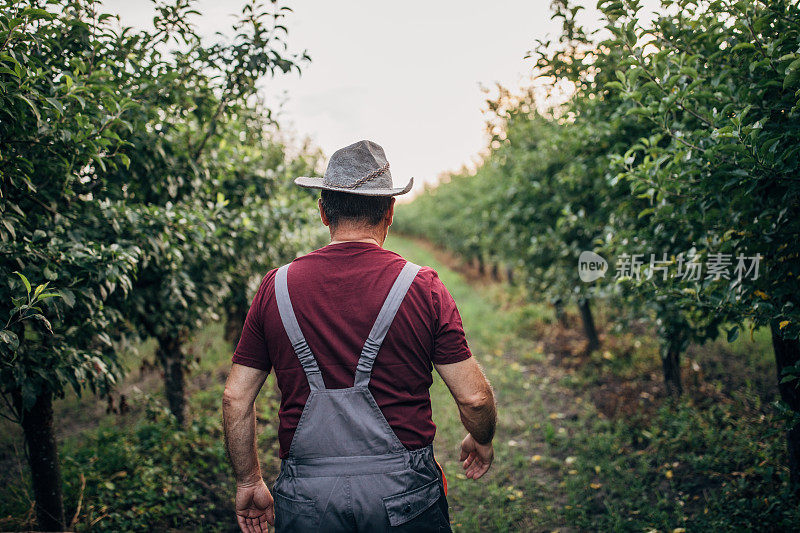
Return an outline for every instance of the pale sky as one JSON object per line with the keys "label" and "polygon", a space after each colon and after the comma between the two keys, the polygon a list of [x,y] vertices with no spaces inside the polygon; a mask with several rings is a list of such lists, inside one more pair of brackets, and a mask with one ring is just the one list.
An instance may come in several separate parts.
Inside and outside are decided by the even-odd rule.
{"label": "pale sky", "polygon": [[[284,102],[280,122],[297,140],[307,137],[329,157],[336,149],[362,139],[370,139],[385,147],[396,187],[403,185],[413,176],[417,193],[425,182],[435,182],[440,174],[474,162],[487,144],[484,114],[486,95],[480,89],[499,83],[513,89],[530,76],[533,60],[523,58],[534,45],[535,39],[556,38],[561,27],[550,19],[549,0],[457,0],[387,2],[372,0],[301,0],[285,3],[295,10],[285,20],[290,51],[307,50],[313,61],[306,64],[302,74],[281,75],[262,84],[269,102]],[[194,4],[202,16],[193,19],[201,34],[211,36],[217,31],[230,32],[230,25],[243,4],[242,0],[200,0]],[[122,25],[152,28],[153,9],[150,0],[104,0],[108,11],[120,13]],[[594,28],[599,24],[594,0],[583,0],[582,20]]]}

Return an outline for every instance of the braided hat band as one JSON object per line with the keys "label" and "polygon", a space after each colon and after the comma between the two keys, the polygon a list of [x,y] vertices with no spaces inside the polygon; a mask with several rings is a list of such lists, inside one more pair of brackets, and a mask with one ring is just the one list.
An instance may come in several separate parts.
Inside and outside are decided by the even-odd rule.
{"label": "braided hat band", "polygon": [[368,175],[363,177],[359,179],[351,185],[341,185],[342,187],[351,188],[356,188],[362,184],[379,176],[386,172],[389,168],[389,163],[387,162],[384,166]]}

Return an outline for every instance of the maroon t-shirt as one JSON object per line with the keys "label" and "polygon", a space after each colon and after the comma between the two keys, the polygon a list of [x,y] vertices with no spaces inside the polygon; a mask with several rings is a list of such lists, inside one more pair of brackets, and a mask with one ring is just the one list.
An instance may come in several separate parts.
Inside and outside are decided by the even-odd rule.
{"label": "maroon t-shirt", "polygon": [[[391,287],[406,261],[401,256],[372,243],[347,242],[327,245],[293,261],[288,271],[288,290],[299,325],[320,368],[327,389],[353,387],[356,365],[364,343]],[[390,426],[408,449],[417,449],[432,443],[436,427],[433,423],[429,392],[432,381],[432,363],[444,364],[457,362],[471,357],[455,302],[433,268],[422,267],[409,289],[387,334],[375,361],[369,388]],[[233,362],[267,371],[274,368],[281,395],[278,432],[281,458],[287,457],[295,429],[310,391],[307,379],[283,327],[275,299],[273,269],[264,277],[247,316],[240,341],[234,353]]]}

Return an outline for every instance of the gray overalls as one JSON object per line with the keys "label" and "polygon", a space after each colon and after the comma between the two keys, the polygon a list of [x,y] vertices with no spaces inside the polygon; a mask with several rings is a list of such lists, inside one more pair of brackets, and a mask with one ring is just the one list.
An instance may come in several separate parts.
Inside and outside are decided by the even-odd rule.
{"label": "gray overalls", "polygon": [[408,261],[391,288],[366,341],[357,365],[353,388],[327,389],[316,361],[301,331],[292,307],[287,285],[287,264],[278,269],[275,280],[275,294],[282,322],[308,380],[310,392],[291,443],[288,457],[281,462],[280,473],[273,487],[277,531],[373,532],[396,531],[433,532],[451,531],[441,472],[434,459],[432,444],[412,451],[406,449],[387,422],[368,387],[375,358],[397,311],[420,267]]}

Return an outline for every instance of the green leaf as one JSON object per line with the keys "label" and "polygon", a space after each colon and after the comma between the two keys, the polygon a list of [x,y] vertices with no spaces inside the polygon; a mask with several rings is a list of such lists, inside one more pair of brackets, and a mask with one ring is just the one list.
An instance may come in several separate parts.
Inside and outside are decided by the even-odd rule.
{"label": "green leaf", "polygon": [[4,219],[1,221],[3,225],[10,234],[12,239],[16,239],[16,233],[14,228],[10,221],[6,219]]}
{"label": "green leaf", "polygon": [[62,297],[66,305],[70,308],[74,306],[76,300],[73,292],[66,289],[60,291],[61,298]]}
{"label": "green leaf", "polygon": [[50,334],[54,334],[51,324],[45,316],[40,314],[34,314],[29,316],[29,317],[42,323]]}
{"label": "green leaf", "polygon": [[783,82],[783,88],[786,89],[791,86],[795,84],[800,78],[800,59],[797,59],[787,66],[786,71],[785,70],[786,75]]}
{"label": "green leaf", "polygon": [[727,331],[727,341],[730,343],[734,342],[739,336],[740,331],[738,326],[734,326]]}
{"label": "green leaf", "polygon": [[28,104],[33,112],[37,120],[37,125],[40,121],[41,123],[41,118],[40,114],[38,110],[32,101],[27,97],[23,95],[19,94],[15,95]]}
{"label": "green leaf", "polygon": [[62,104],[56,99],[51,97],[48,97],[44,99],[59,112],[59,115],[63,114],[64,109]]}
{"label": "green leaf", "polygon": [[0,330],[0,339],[4,342],[9,345],[11,351],[16,351],[19,346],[19,340],[17,336],[13,331],[7,330]]}
{"label": "green leaf", "polygon": [[649,109],[641,107],[635,107],[628,109],[625,114],[628,115],[637,115],[644,116],[651,115],[652,113],[653,112]]}
{"label": "green leaf", "polygon": [[16,273],[22,280],[26,288],[28,294],[30,294],[31,290],[31,285],[27,278],[21,273],[17,271],[13,272]]}
{"label": "green leaf", "polygon": [[24,8],[20,14],[21,17],[28,17],[32,19],[40,19],[53,20],[56,15],[45,10],[38,8],[31,8]]}
{"label": "green leaf", "polygon": [[783,87],[785,90],[792,86],[796,84],[800,78],[800,70],[795,70],[789,72],[787,76],[784,78]]}
{"label": "green leaf", "polygon": [[48,281],[47,283],[38,285],[35,290],[34,293],[34,298],[37,298],[47,286],[49,283]]}
{"label": "green leaf", "polygon": [[61,294],[52,292],[50,293],[43,293],[39,295],[38,299],[39,301],[54,297],[61,297]]}
{"label": "green leaf", "polygon": [[740,50],[746,49],[749,50],[755,50],[755,44],[754,44],[750,42],[741,42],[732,47],[731,50],[733,52]]}

